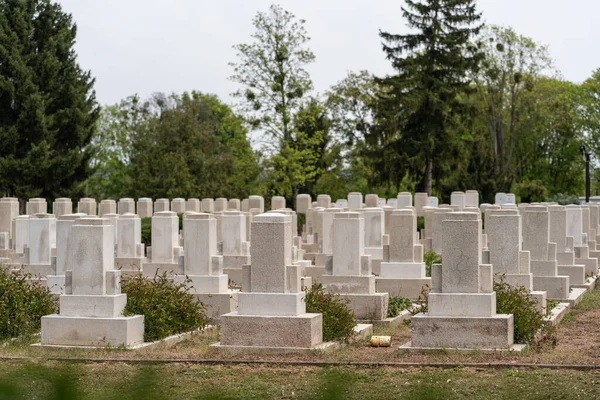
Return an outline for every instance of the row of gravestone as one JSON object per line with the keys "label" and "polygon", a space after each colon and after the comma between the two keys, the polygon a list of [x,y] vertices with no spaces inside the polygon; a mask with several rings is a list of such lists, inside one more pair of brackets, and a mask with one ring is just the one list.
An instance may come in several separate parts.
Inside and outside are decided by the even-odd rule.
{"label": "row of gravestone", "polygon": [[[458,204],[422,207],[426,227],[421,238],[416,229],[417,211],[410,204],[399,210],[391,207],[362,207],[373,201],[373,196],[367,196],[366,203],[355,201],[355,209],[325,208],[307,201],[306,222],[302,237],[296,237],[295,214],[292,210],[273,210],[267,214],[252,215],[231,211],[211,215],[189,212],[184,215],[183,238],[179,237],[177,213],[165,211],[155,213],[152,223],[153,245],[143,271],[152,275],[157,268],[175,270],[181,276],[190,276],[198,293],[206,302],[215,299],[213,307],[221,317],[222,346],[315,347],[321,340],[320,315],[309,315],[304,312],[302,276],[312,277],[347,298],[359,319],[381,320],[386,318],[388,293],[413,298],[426,284],[431,286],[429,313],[414,318],[413,345],[419,347],[505,347],[511,345],[512,317],[495,315],[495,297],[491,283],[495,272],[504,272],[511,283],[524,285],[538,296],[542,308],[546,291],[552,299],[567,300],[574,276],[585,286],[585,271],[596,276],[597,268],[596,237],[598,230],[598,206],[514,205],[472,207]],[[65,251],[64,294],[61,298],[61,315],[45,318],[44,344],[79,344],[102,337],[109,343],[131,345],[140,338],[130,341],[129,329],[139,333],[140,319],[119,317],[126,298],[118,292],[118,273],[115,269],[115,242],[123,220],[139,227],[139,218],[130,213],[117,217],[117,225],[108,218],[90,218],[81,214],[72,220],[69,234],[56,240],[56,256]],[[248,254],[236,270],[242,285],[242,293],[231,292],[227,287],[227,275],[223,274],[224,258],[230,253],[225,244],[232,234]],[[435,241],[426,233],[441,233],[443,265],[432,268],[433,281],[425,276],[422,252]],[[110,331],[121,336],[100,335],[92,328],[108,318]],[[49,222],[54,217],[38,214],[29,218],[34,231],[40,221]],[[65,330],[81,323],[82,330],[75,343]],[[252,247],[244,240],[245,222],[250,218]],[[222,255],[219,250],[217,229],[219,218],[221,222]],[[96,286],[88,281],[102,282],[103,291],[86,289]],[[486,230],[482,231],[481,211],[485,212]],[[139,249],[139,241],[133,239],[134,248]],[[354,193],[349,195],[348,204],[352,203]],[[263,335],[266,328],[272,335]]]}

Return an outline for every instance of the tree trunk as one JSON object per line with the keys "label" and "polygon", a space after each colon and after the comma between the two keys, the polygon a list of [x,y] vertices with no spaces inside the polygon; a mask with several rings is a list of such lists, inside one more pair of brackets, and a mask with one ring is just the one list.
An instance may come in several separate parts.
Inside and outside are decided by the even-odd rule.
{"label": "tree trunk", "polygon": [[428,157],[427,161],[426,162],[426,167],[424,179],[424,192],[426,192],[430,197],[432,194],[432,183],[433,161],[431,157]]}

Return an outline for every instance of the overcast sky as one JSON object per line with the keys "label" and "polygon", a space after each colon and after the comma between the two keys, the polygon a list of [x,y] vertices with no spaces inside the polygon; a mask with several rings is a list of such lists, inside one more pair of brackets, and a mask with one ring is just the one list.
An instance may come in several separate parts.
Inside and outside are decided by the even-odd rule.
{"label": "overcast sky", "polygon": [[[273,1],[267,0],[59,0],[65,10],[73,15],[78,28],[76,49],[80,65],[96,78],[95,90],[100,104],[111,104],[136,93],[145,98],[154,92],[178,92],[195,90],[218,94],[224,101],[233,102],[229,95],[236,87],[228,78],[232,71],[227,62],[235,61],[234,44],[248,42],[253,29],[252,19],[257,11],[266,11]],[[405,31],[405,22],[401,17],[400,0],[280,0],[278,4],[306,21],[306,27],[311,38],[310,47],[316,55],[316,61],[309,69],[317,91],[322,92],[343,78],[350,71],[365,69],[377,74],[389,73],[391,69],[382,52],[378,33],[379,29],[396,33]],[[600,0],[477,0],[486,23],[513,27],[519,33],[550,46],[551,54],[564,78],[577,82],[585,80],[600,64]]]}

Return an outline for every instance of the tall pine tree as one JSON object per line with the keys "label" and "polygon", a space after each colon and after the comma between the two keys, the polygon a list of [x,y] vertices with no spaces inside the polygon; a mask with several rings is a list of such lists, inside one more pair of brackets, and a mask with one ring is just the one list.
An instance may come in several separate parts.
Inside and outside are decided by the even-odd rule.
{"label": "tall pine tree", "polygon": [[82,193],[81,183],[89,176],[90,143],[99,113],[93,89],[94,79],[79,67],[73,48],[77,30],[71,16],[49,0],[0,0],[0,193],[26,199],[32,197],[43,197],[49,199],[61,196],[79,197]]}
{"label": "tall pine tree", "polygon": [[439,190],[444,168],[455,155],[457,140],[454,128],[456,117],[461,110],[460,94],[469,89],[471,72],[477,69],[483,55],[471,41],[478,33],[482,26],[479,22],[481,15],[476,11],[475,0],[405,0],[407,7],[401,9],[412,32],[403,35],[380,32],[383,43],[383,49],[398,74],[380,79],[380,83],[393,87],[393,96],[384,99],[387,109],[393,109],[399,116],[399,139],[396,145],[399,152],[404,153],[410,164],[409,170],[420,170],[419,188],[431,195],[434,179]]}

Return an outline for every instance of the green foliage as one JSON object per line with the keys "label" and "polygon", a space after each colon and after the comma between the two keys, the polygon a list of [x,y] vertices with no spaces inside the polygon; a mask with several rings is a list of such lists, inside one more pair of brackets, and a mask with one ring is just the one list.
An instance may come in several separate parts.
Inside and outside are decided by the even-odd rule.
{"label": "green foliage", "polygon": [[388,308],[387,315],[388,318],[392,318],[398,316],[404,310],[406,310],[412,307],[412,300],[408,299],[401,296],[389,296]]}
{"label": "green foliage", "polygon": [[568,205],[572,204],[579,205],[580,203],[579,195],[558,193],[545,201],[552,202],[556,202],[560,205]]}
{"label": "green foliage", "polygon": [[544,315],[537,308],[538,303],[525,287],[521,286],[517,287],[512,286],[505,282],[502,275],[500,279],[495,281],[493,286],[496,293],[497,313],[502,314],[514,314],[514,342],[520,344],[534,344],[536,333],[545,326]]}
{"label": "green foliage", "polygon": [[[397,115],[396,128],[401,133],[392,143],[392,149],[403,156],[398,159],[400,168],[404,165],[419,182],[418,189],[431,195],[435,178],[439,190],[441,183],[439,177],[451,170],[452,163],[457,163],[456,155],[464,145],[457,123],[457,117],[468,112],[460,96],[470,90],[470,79],[484,56],[478,46],[471,43],[482,27],[479,23],[481,16],[477,11],[474,0],[406,0],[406,7],[402,7],[403,15],[412,31],[406,34],[379,33],[383,41],[383,50],[397,73],[380,80],[381,84],[391,87],[390,97],[382,99],[381,106]],[[381,129],[381,136],[389,135],[389,129]]]}
{"label": "green foliage", "polygon": [[57,312],[57,307],[52,294],[39,280],[35,280],[31,274],[25,274],[19,271],[14,273],[8,271],[4,268],[0,268],[0,339],[4,340],[38,333],[41,327],[41,317],[47,315],[53,314]]}
{"label": "green foliage", "polygon": [[211,321],[206,312],[206,308],[204,304],[196,299],[190,292],[189,281],[181,284],[176,283],[165,273],[155,275],[152,279],[146,278],[143,274],[127,275],[122,278],[121,284],[123,293],[127,293],[127,304],[123,314],[127,316],[138,315],[144,315],[144,340],[148,342],[162,339],[171,335],[205,327]]}
{"label": "green foliage", "polygon": [[306,295],[305,299],[306,305],[306,311],[309,313],[323,313],[323,341],[329,341],[340,340],[347,341],[355,335],[354,328],[356,324],[355,319],[354,312],[349,309],[347,301],[342,300],[338,294],[325,291],[321,283],[314,283],[312,287],[306,290]]}
{"label": "green foliage", "polygon": [[520,202],[528,203],[544,201],[546,197],[547,190],[543,183],[539,180],[534,180],[532,181],[525,181],[518,183],[513,186],[513,193],[520,198]]}
{"label": "green foliage", "polygon": [[256,157],[251,148],[241,119],[215,97],[197,92],[180,95],[173,94],[169,96],[157,94],[142,104],[134,105],[143,109],[144,121],[140,123],[133,135],[129,171],[130,175],[133,179],[123,195],[130,197],[172,198],[209,197],[244,198],[248,196],[255,185],[258,174],[258,166]]}
{"label": "green foliage", "polygon": [[60,5],[49,0],[0,1],[0,129],[0,190],[3,194],[23,198],[41,197],[49,199],[63,196],[78,197],[82,192],[81,184],[90,174],[89,162],[91,155],[89,145],[94,133],[99,110],[93,89],[94,81],[89,72],[82,71],[78,64],[74,47],[77,31],[70,14],[65,13]]}
{"label": "green foliage", "polygon": [[143,243],[147,246],[151,245],[152,232],[151,228],[152,224],[152,219],[151,217],[141,218],[141,237],[142,243]]}
{"label": "green foliage", "polygon": [[442,262],[442,257],[434,251],[430,250],[424,254],[424,261],[426,265],[426,275],[427,277],[431,277],[431,269],[433,264],[441,264]]}
{"label": "green foliage", "polygon": [[253,128],[262,129],[270,136],[279,139],[273,142],[273,148],[277,151],[292,138],[293,130],[292,125],[293,117],[301,109],[303,97],[312,89],[312,82],[308,73],[304,68],[315,60],[315,55],[305,46],[310,39],[307,34],[304,20],[298,19],[291,13],[274,4],[272,4],[267,13],[258,12],[253,20],[255,30],[252,36],[253,42],[249,44],[241,44],[234,46],[239,62],[230,64],[235,71],[231,79],[242,87],[233,94],[242,101],[241,109]]}
{"label": "green foliage", "polygon": [[417,231],[421,232],[425,227],[425,218],[422,216],[418,216],[417,219]]}

